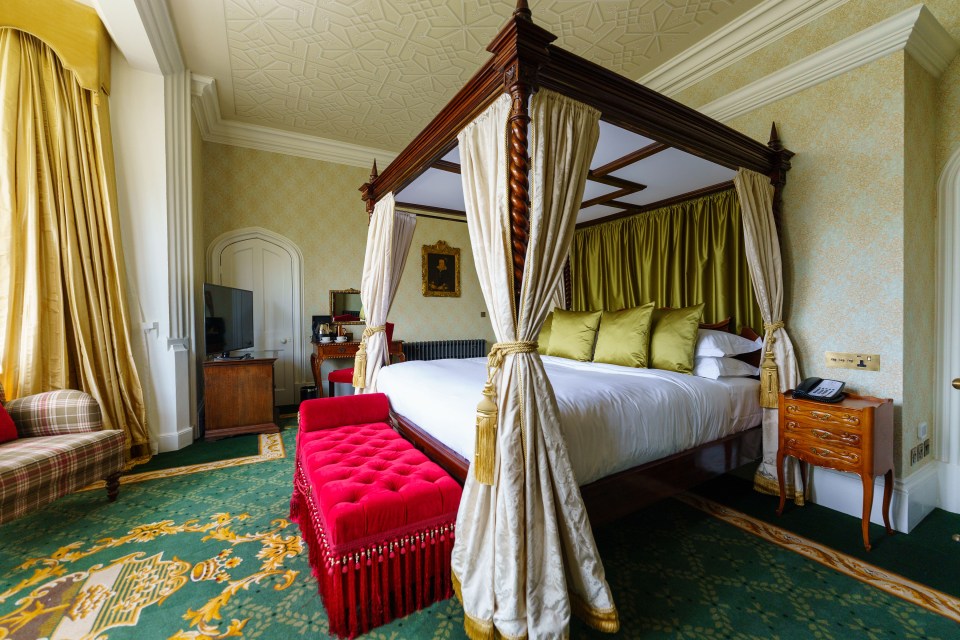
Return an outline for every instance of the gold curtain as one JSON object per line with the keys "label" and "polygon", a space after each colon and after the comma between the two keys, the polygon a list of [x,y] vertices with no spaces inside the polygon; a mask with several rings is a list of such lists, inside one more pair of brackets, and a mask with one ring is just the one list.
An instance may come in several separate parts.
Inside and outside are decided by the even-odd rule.
{"label": "gold curtain", "polygon": [[11,398],[53,389],[76,388],[91,394],[100,403],[106,428],[125,431],[131,459],[150,455],[141,383],[133,361],[124,288],[126,282],[121,251],[107,97],[81,87],[72,71],[66,70],[53,50],[34,37],[15,29],[0,29],[0,163],[3,167],[0,177],[0,380]]}
{"label": "gold curtain", "polygon": [[576,310],[617,310],[655,301],[657,306],[683,307],[704,302],[704,322],[713,322],[732,317],[738,331],[742,326],[749,326],[762,335],[763,319],[755,299],[746,259],[739,200],[732,189],[667,207],[576,231],[571,253],[572,308]]}

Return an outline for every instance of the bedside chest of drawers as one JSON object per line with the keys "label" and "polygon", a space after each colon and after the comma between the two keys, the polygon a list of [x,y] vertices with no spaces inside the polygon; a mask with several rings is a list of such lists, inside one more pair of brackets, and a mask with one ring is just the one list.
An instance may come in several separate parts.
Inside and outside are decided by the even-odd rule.
{"label": "bedside chest of drawers", "polygon": [[893,448],[893,400],[848,394],[842,402],[829,404],[805,399],[795,399],[789,391],[779,395],[779,419],[777,465],[780,497],[778,515],[782,513],[785,502],[783,464],[785,456],[793,456],[801,462],[803,480],[805,485],[807,475],[804,463],[858,474],[861,478],[863,490],[862,533],[865,548],[870,551],[869,528],[875,476],[884,475],[883,520],[888,534],[892,533],[889,516],[894,477]]}

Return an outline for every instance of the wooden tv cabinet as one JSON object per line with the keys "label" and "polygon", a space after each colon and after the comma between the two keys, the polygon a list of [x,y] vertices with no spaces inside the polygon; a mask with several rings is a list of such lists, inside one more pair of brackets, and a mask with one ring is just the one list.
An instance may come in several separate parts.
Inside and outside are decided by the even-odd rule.
{"label": "wooden tv cabinet", "polygon": [[251,433],[278,433],[274,403],[274,364],[276,357],[239,360],[209,360],[203,364],[205,392],[205,440],[209,441],[235,435]]}

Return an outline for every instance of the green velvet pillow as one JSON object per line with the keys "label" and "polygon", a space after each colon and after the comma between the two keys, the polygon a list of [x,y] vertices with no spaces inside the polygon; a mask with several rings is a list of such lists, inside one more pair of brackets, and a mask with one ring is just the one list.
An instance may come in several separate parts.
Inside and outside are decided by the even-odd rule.
{"label": "green velvet pillow", "polygon": [[594,343],[601,316],[601,311],[589,312],[582,312],[566,311],[558,308],[554,311],[550,339],[546,355],[562,357],[580,361],[590,361],[593,355]]}
{"label": "green velvet pillow", "polygon": [[614,312],[603,311],[593,361],[631,367],[647,368],[648,350],[650,339],[651,316],[654,309],[654,302],[645,305]]}
{"label": "green velvet pillow", "polygon": [[655,309],[652,316],[649,365],[654,368],[690,374],[693,370],[695,345],[698,335],[698,328],[704,304],[700,304],[679,309]]}
{"label": "green velvet pillow", "polygon": [[552,330],[553,312],[550,312],[547,316],[542,326],[538,336],[538,352],[542,355],[547,355],[548,348],[551,336]]}

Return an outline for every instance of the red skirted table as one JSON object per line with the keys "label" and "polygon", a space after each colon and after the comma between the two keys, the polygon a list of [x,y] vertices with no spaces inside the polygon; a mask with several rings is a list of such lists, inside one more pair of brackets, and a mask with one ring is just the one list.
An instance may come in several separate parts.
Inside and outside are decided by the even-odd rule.
{"label": "red skirted table", "polygon": [[382,393],[304,401],[301,406],[290,518],[298,523],[309,550],[309,558],[329,618],[331,632],[349,638],[451,596],[450,560],[461,487],[441,468],[396,433],[387,422],[390,404]]}

